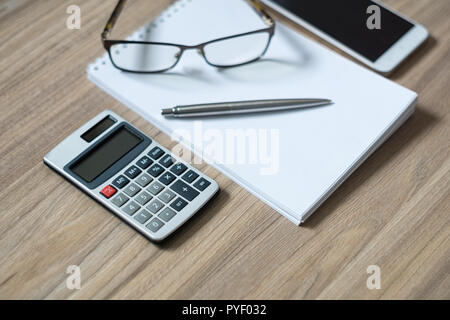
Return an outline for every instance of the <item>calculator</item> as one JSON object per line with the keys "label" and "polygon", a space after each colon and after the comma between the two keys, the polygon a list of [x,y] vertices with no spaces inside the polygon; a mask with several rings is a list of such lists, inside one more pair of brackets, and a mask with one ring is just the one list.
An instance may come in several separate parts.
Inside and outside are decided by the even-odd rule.
{"label": "calculator", "polygon": [[160,241],[167,237],[191,217],[211,199],[220,190],[217,182],[174,155],[154,140],[144,134],[113,112],[106,110],[92,119],[64,140],[44,157],[44,163],[71,182],[151,240]]}

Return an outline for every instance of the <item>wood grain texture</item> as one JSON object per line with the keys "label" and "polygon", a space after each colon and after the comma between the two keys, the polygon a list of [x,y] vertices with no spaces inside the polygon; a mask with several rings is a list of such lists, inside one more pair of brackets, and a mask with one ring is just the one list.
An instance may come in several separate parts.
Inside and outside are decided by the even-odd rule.
{"label": "wood grain texture", "polygon": [[[165,135],[96,87],[86,77],[85,66],[103,53],[100,41],[100,32],[116,1],[4,0],[0,2],[0,142],[0,298],[52,299],[193,298],[205,299],[274,298],[351,298],[364,299],[391,298],[450,299],[450,119],[449,115],[450,21],[450,2],[446,0],[388,0],[388,4],[425,25],[431,33],[431,39],[392,75],[391,79],[419,93],[418,111],[333,194],[302,227],[297,227],[214,169],[208,166],[199,167],[220,183],[223,192],[171,238],[159,245],[150,242],[41,163],[43,156],[69,134],[105,108],[110,108],[168,148],[174,143]],[[117,25],[117,37],[125,36],[162,10],[169,0],[131,1]],[[65,27],[66,9],[71,4],[80,5],[82,12],[82,30],[69,30]],[[65,285],[68,265],[80,265],[82,290],[69,291]],[[382,274],[381,290],[368,290],[366,268],[373,264],[380,266]]]}

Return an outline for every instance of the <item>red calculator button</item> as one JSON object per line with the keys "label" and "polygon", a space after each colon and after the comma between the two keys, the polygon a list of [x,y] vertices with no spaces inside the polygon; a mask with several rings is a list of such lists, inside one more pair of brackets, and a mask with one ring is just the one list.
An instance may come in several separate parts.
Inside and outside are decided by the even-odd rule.
{"label": "red calculator button", "polygon": [[104,187],[100,192],[102,195],[109,199],[112,196],[118,191],[113,187],[109,185],[108,185]]}

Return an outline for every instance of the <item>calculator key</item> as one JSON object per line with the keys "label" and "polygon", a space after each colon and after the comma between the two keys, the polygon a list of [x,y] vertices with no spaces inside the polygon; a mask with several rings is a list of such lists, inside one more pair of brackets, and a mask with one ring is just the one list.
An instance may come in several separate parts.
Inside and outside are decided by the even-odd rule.
{"label": "calculator key", "polygon": [[153,162],[149,157],[145,156],[142,157],[142,158],[138,160],[136,164],[142,169],[147,169]]}
{"label": "calculator key", "polygon": [[136,184],[132,183],[123,190],[124,193],[131,197],[135,196],[141,189]]}
{"label": "calculator key", "polygon": [[136,203],[133,201],[131,201],[131,202],[124,206],[122,210],[126,213],[131,216],[132,215],[138,210],[140,209],[140,206]]}
{"label": "calculator key", "polygon": [[173,157],[172,159],[171,155],[168,154],[166,155],[162,158],[160,158],[162,159],[158,162],[166,168],[170,167],[174,162]]}
{"label": "calculator key", "polygon": [[193,171],[191,170],[189,171],[182,176],[182,179],[189,183],[193,182],[199,175]]}
{"label": "calculator key", "polygon": [[188,204],[186,201],[179,197],[169,206],[171,207],[177,211],[179,212],[180,211]]}
{"label": "calculator key", "polygon": [[116,205],[117,207],[121,207],[124,204],[130,199],[122,193],[121,193],[112,199],[112,203]]}
{"label": "calculator key", "polygon": [[157,232],[164,224],[162,221],[155,217],[155,218],[152,219],[149,224],[146,225],[146,226],[149,230],[153,232]]}
{"label": "calculator key", "polygon": [[141,175],[134,181],[142,187],[145,187],[153,180],[149,175],[144,173],[144,174]]}
{"label": "calculator key", "polygon": [[164,202],[164,203],[168,203],[175,197],[175,193],[169,190],[170,189],[165,189],[159,196],[158,198]]}
{"label": "calculator key", "polygon": [[110,185],[107,185],[99,192],[108,199],[112,197],[117,191],[115,188]]}
{"label": "calculator key", "polygon": [[140,205],[144,205],[153,198],[152,197],[149,193],[145,192],[147,191],[142,191],[139,195],[134,198],[134,200],[140,204]]}
{"label": "calculator key", "polygon": [[154,177],[158,177],[164,170],[165,169],[158,164],[156,164],[152,166],[147,172]]}
{"label": "calculator key", "polygon": [[154,181],[147,189],[147,191],[151,193],[152,195],[156,195],[160,193],[164,188],[164,186],[160,183],[158,181]]}
{"label": "calculator key", "polygon": [[194,187],[201,191],[205,190],[211,183],[205,179],[203,178],[201,178],[193,185]]}
{"label": "calculator key", "polygon": [[144,209],[143,209],[133,218],[142,224],[144,224],[152,215],[151,213]]}
{"label": "calculator key", "polygon": [[146,207],[146,209],[153,213],[157,213],[164,205],[162,202],[156,199],[153,199]]}
{"label": "calculator key", "polygon": [[177,178],[172,174],[168,172],[165,172],[159,179],[159,181],[166,185],[168,185]]}
{"label": "calculator key", "polygon": [[178,176],[182,174],[187,168],[187,166],[182,163],[178,163],[171,167],[170,171]]}
{"label": "calculator key", "polygon": [[183,197],[190,201],[192,201],[195,197],[199,195],[199,192],[180,180],[177,180],[175,183],[170,186],[170,190],[171,189]]}
{"label": "calculator key", "polygon": [[120,174],[112,183],[113,185],[119,189],[121,189],[126,186],[129,182],[129,181],[125,176],[121,175]]}
{"label": "calculator key", "polygon": [[166,208],[157,216],[160,217],[163,221],[167,222],[173,218],[176,214],[176,212],[169,208]]}
{"label": "calculator key", "polygon": [[135,178],[142,172],[137,166],[134,165],[130,167],[124,172],[126,176],[130,178],[130,179],[134,179]]}
{"label": "calculator key", "polygon": [[164,153],[164,152],[161,148],[157,147],[153,148],[148,154],[152,159],[156,160],[161,157]]}

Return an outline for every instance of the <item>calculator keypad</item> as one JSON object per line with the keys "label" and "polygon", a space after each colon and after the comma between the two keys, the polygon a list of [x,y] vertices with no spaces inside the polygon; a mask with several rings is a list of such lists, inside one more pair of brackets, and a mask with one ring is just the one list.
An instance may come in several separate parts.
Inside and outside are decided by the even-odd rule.
{"label": "calculator keypad", "polygon": [[108,199],[112,197],[117,191],[115,188],[109,185],[106,185],[100,192],[101,194]]}
{"label": "calculator keypad", "polygon": [[167,222],[171,220],[176,214],[177,213],[169,208],[165,208],[158,216],[159,217],[164,221]]}
{"label": "calculator keypad", "polygon": [[211,183],[205,179],[204,178],[200,178],[202,179],[196,180],[198,181],[193,184],[194,187],[201,191],[205,190]]}
{"label": "calculator keypad", "polygon": [[143,174],[142,174],[135,180],[137,184],[138,184],[142,187],[146,187],[153,179],[147,174],[145,173]]}
{"label": "calculator keypad", "polygon": [[171,167],[170,171],[178,176],[180,175],[187,170],[187,166],[181,163],[178,163]]}
{"label": "calculator keypad", "polygon": [[164,186],[160,183],[158,181],[154,181],[147,189],[152,195],[156,195],[160,193],[164,188]]}
{"label": "calculator keypad", "polygon": [[125,177],[126,176],[120,175],[112,182],[113,185],[119,189],[121,189],[127,185],[130,181],[130,180]]}
{"label": "calculator keypad", "polygon": [[117,207],[121,207],[124,204],[130,199],[122,193],[121,193],[112,199],[112,203],[116,205]]}
{"label": "calculator keypad", "polygon": [[136,178],[142,171],[136,166],[134,165],[130,167],[125,171],[125,175],[129,178],[132,179]]}
{"label": "calculator keypad", "polygon": [[176,196],[175,193],[174,193],[168,189],[166,189],[157,197],[165,203],[167,204],[168,203]]}
{"label": "calculator keypad", "polygon": [[142,224],[143,224],[149,220],[152,215],[151,213],[144,209],[142,209],[134,218],[139,222]]}
{"label": "calculator keypad", "polygon": [[194,170],[190,170],[184,163],[176,162],[174,158],[159,147],[153,147],[147,154],[140,157],[120,174],[113,178],[110,185],[107,186],[100,192],[118,208],[148,230],[154,233],[161,229],[186,207],[192,201],[212,183],[205,178],[201,177]]}
{"label": "calculator keypad", "polygon": [[149,193],[145,192],[147,191],[142,191],[136,198],[135,196],[136,203],[137,201],[140,205],[144,205],[153,198],[152,197]]}
{"label": "calculator keypad", "polygon": [[170,206],[177,211],[181,211],[188,203],[184,200],[182,198],[178,197],[174,202],[172,202]]}
{"label": "calculator keypad", "polygon": [[151,201],[150,204],[146,206],[146,209],[150,211],[150,212],[155,214],[156,213],[165,205],[162,202],[157,199],[155,199]]}
{"label": "calculator keypad", "polygon": [[149,230],[153,232],[157,232],[163,225],[164,223],[160,220],[157,218],[153,218],[150,222],[150,223],[146,225],[146,226]]}
{"label": "calculator keypad", "polygon": [[157,177],[164,171],[164,168],[159,165],[160,164],[156,164],[152,166],[147,172],[151,175],[156,178]]}
{"label": "calculator keypad", "polygon": [[178,179],[175,183],[170,186],[170,190],[171,189],[186,199],[190,201],[191,201],[200,194],[200,193],[182,181]]}
{"label": "calculator keypad", "polygon": [[150,151],[148,155],[153,159],[156,160],[160,158],[164,153],[164,152],[161,148],[157,147],[154,148]]}
{"label": "calculator keypad", "polygon": [[160,159],[159,163],[166,168],[170,167],[174,162],[172,157],[168,154],[161,158],[161,161]]}
{"label": "calculator keypad", "polygon": [[136,164],[142,169],[147,169],[153,162],[149,157],[145,156],[143,156]]}
{"label": "calculator keypad", "polygon": [[191,170],[189,171],[182,176],[182,179],[189,183],[192,183],[199,175],[193,171]]}
{"label": "calculator keypad", "polygon": [[141,189],[136,184],[132,183],[126,187],[123,191],[125,194],[131,197],[135,196]]}
{"label": "calculator keypad", "polygon": [[126,213],[131,216],[132,215],[139,209],[140,209],[140,206],[136,203],[133,201],[130,202],[124,206],[122,210]]}
{"label": "calculator keypad", "polygon": [[176,179],[176,177],[174,175],[169,172],[165,172],[163,175],[162,174],[158,180],[161,182],[165,185],[169,185],[170,183]]}

